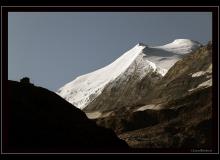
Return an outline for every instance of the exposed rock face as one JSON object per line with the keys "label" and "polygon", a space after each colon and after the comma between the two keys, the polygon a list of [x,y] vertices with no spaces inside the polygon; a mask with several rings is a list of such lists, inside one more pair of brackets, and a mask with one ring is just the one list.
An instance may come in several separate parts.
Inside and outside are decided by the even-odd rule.
{"label": "exposed rock face", "polygon": [[[93,101],[89,103],[87,107],[82,110],[85,112],[92,112],[96,111],[103,112],[111,111],[116,109],[119,107],[129,107],[136,106],[142,104],[145,102],[143,97],[145,97],[146,93],[146,92],[150,92],[153,88],[152,88],[158,80],[162,78],[163,77],[159,74],[154,72],[149,72],[146,76],[141,79],[139,75],[134,73],[138,73],[134,71],[133,70],[131,75],[129,70],[129,74],[125,76],[127,77],[125,78],[118,78],[112,82],[106,85],[104,89],[100,95],[96,97]],[[139,68],[134,68],[134,70],[135,70]]]}
{"label": "exposed rock face", "polygon": [[120,151],[124,149],[128,149],[127,145],[124,141],[119,139],[112,130],[99,127],[93,122],[87,118],[85,114],[79,109],[75,107],[54,93],[46,89],[29,84],[25,84],[13,81],[8,81],[9,106],[8,111],[9,118],[7,123],[8,129],[8,139],[5,150],[7,152],[94,152],[105,152]]}
{"label": "exposed rock face", "polygon": [[146,98],[145,105],[120,108],[108,113],[108,116],[96,119],[96,123],[107,128],[113,128],[118,135],[128,143],[131,147],[138,148],[204,148],[211,149],[213,144],[212,137],[212,46],[210,42],[209,44],[186,56],[172,67],[165,76],[156,82],[152,87],[152,92],[149,94],[145,93]]}

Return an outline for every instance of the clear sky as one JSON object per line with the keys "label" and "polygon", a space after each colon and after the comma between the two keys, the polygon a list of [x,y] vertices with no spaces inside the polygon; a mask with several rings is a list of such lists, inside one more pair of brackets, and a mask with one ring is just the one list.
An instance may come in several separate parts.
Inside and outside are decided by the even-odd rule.
{"label": "clear sky", "polygon": [[172,42],[173,40],[185,38],[195,40],[205,44],[212,39],[212,14],[208,12],[128,12],[48,12],[10,12],[8,22],[8,79],[19,81],[22,77],[26,76],[30,77],[32,82],[37,85],[44,87],[50,90],[55,91],[66,83],[71,81],[78,76],[98,69],[107,65],[116,59],[139,42],[142,42],[149,45],[161,45]]}

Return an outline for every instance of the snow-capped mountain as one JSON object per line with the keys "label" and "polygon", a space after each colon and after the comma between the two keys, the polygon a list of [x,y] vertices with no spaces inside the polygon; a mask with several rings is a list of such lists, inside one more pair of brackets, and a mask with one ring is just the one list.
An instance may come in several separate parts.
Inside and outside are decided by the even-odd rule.
{"label": "snow-capped mountain", "polygon": [[186,54],[190,53],[202,45],[197,42],[191,40],[185,39],[177,39],[171,43],[161,46],[148,46],[142,43],[139,43],[120,57],[110,64],[105,67],[95,71],[78,77],[72,81],[68,83],[58,90],[58,94],[65,99],[77,107],[86,111],[104,111],[112,109],[116,107],[138,105],[142,103],[143,98],[147,93],[151,91],[151,88],[156,81],[165,75],[170,68],[179,60]]}
{"label": "snow-capped mountain", "polygon": [[119,107],[115,108],[109,112],[103,113],[95,112],[86,113],[90,119],[95,119],[95,122],[100,126],[113,129],[117,135],[128,143],[130,147],[137,148],[185,148],[185,147],[189,148],[197,146],[202,146],[207,148],[213,145],[211,140],[213,137],[212,133],[213,119],[213,101],[217,100],[213,94],[212,83],[214,76],[212,79],[212,71],[213,67],[212,60],[212,42],[208,42],[208,44],[203,46],[191,53],[186,55],[172,66],[166,74],[161,79],[157,81],[150,93],[146,93],[147,99],[144,105],[138,105],[131,107]]}

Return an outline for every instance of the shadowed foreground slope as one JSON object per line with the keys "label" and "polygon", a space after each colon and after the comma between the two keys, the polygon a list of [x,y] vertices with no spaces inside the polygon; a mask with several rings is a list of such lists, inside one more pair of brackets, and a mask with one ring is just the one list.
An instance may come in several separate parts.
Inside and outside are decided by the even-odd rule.
{"label": "shadowed foreground slope", "polygon": [[54,93],[41,87],[36,87],[31,84],[25,84],[13,81],[8,81],[8,91],[9,97],[8,112],[9,118],[7,123],[8,127],[8,142],[6,146],[6,152],[94,152],[102,152],[121,151],[128,148],[127,144],[122,140],[119,139],[112,130],[99,127],[93,122],[87,118],[83,112],[72,105]]}

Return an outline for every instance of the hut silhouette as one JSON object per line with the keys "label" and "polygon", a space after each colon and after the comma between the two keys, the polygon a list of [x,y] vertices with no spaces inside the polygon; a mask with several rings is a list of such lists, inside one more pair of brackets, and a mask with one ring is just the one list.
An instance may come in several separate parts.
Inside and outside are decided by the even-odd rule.
{"label": "hut silhouette", "polygon": [[24,84],[30,84],[30,78],[26,77],[22,77],[24,78],[20,79],[20,82]]}

